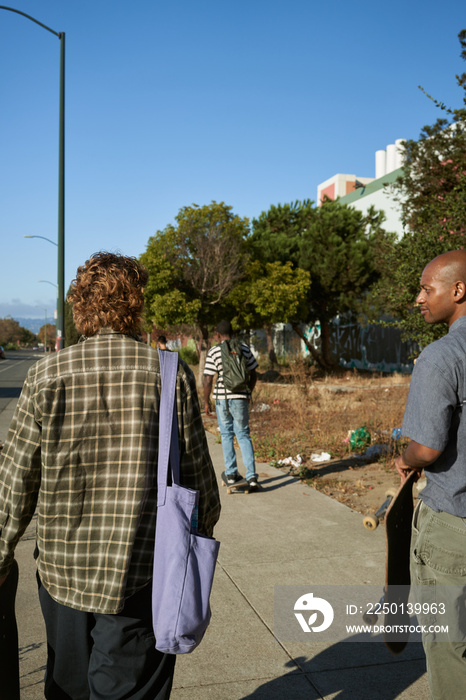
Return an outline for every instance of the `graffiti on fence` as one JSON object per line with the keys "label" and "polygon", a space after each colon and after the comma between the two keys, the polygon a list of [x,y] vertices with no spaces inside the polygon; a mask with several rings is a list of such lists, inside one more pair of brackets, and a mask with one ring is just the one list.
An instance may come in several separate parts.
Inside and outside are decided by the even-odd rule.
{"label": "graffiti on fence", "polygon": [[[400,331],[394,327],[371,324],[364,326],[335,319],[331,326],[330,347],[331,353],[341,366],[350,369],[363,369],[382,372],[398,372],[411,373],[413,366],[412,356],[418,351],[415,342],[402,342]],[[273,330],[273,341],[276,354],[280,357],[286,357],[302,355],[309,356],[309,350],[304,342],[300,340],[289,324],[277,324]],[[316,351],[320,351],[321,327],[319,323],[312,326],[302,327],[306,339]],[[254,332],[251,346],[256,353],[267,353],[265,331],[259,330]]]}
{"label": "graffiti on fence", "polygon": [[[385,372],[411,372],[413,365],[412,356],[416,353],[417,347],[415,343],[402,341],[400,331],[394,327],[375,324],[370,324],[363,326],[353,323],[343,323],[337,319],[331,324],[330,349],[332,354],[341,366],[351,369],[355,368]],[[311,341],[313,346],[318,350],[320,341],[321,331],[319,324],[304,331],[306,338]],[[306,355],[310,353],[303,342],[303,350]]]}

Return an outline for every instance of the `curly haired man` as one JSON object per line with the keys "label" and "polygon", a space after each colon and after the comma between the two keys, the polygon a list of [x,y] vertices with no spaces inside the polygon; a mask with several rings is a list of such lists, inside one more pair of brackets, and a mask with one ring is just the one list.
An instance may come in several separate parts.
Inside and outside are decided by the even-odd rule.
{"label": "curly haired man", "polygon": [[[136,259],[100,251],[79,268],[69,296],[76,328],[83,336],[78,344],[42,359],[29,369],[0,461],[0,584],[6,579],[12,565],[15,547],[37,508],[37,560],[40,601],[46,625],[48,652],[44,697],[51,699],[123,698],[164,700],[170,696],[175,657],[155,651],[151,617],[151,586],[156,510],[159,399],[161,385],[158,353],[138,340],[147,272]],[[201,420],[194,376],[180,359],[176,383],[181,479],[183,485],[200,491],[199,532],[210,536],[220,511],[218,491]]]}

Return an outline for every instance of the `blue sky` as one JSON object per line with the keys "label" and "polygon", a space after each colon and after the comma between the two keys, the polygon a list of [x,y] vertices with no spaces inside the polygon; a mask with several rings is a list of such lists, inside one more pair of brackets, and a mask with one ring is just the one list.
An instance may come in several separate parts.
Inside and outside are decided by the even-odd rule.
{"label": "blue sky", "polygon": [[[445,103],[460,107],[463,94],[456,84],[455,75],[466,70],[457,36],[466,23],[463,1],[411,3],[399,0],[388,3],[317,3],[310,0],[91,0],[11,0],[9,5],[66,34],[66,111],[65,288],[73,279],[77,266],[98,250],[111,250],[138,257],[145,250],[149,237],[168,225],[182,206],[224,201],[239,215],[252,219],[274,204],[309,198],[315,200],[317,185],[338,172],[375,177],[375,151],[400,138],[417,138],[422,127],[442,115],[416,86],[420,85]],[[59,39],[22,16],[0,9],[0,223],[2,259],[0,316],[40,316],[55,309],[53,285],[37,281],[57,282],[56,247],[40,239],[25,239],[24,235],[39,235],[57,241]]]}

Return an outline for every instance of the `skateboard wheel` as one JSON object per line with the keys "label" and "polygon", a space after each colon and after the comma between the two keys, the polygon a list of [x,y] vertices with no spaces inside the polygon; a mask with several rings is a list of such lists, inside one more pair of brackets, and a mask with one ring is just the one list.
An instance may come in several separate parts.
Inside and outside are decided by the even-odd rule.
{"label": "skateboard wheel", "polygon": [[363,520],[364,527],[369,530],[375,530],[378,526],[379,522],[377,517],[375,516],[369,515],[371,516],[365,516]]}
{"label": "skateboard wheel", "polygon": [[364,613],[363,616],[363,621],[367,624],[374,625],[377,623],[378,619],[378,615],[374,613],[372,614]]}
{"label": "skateboard wheel", "polygon": [[389,488],[385,493],[385,497],[388,498],[392,498],[396,495],[396,491],[397,492],[395,488]]}

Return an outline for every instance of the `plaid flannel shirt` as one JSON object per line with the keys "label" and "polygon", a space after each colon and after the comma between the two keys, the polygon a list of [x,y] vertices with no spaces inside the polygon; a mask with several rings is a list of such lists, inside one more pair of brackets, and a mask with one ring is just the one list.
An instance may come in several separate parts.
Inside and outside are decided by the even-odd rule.
{"label": "plaid flannel shirt", "polygon": [[[0,459],[0,577],[7,574],[12,563],[15,547],[37,508],[37,566],[42,583],[55,601],[79,610],[103,613],[115,613],[121,611],[125,599],[148,583],[152,576],[157,484],[158,416],[161,382],[158,352],[134,339],[104,328],[99,334],[71,347],[44,358],[31,367],[26,378]],[[199,532],[210,536],[220,513],[219,495],[201,418],[194,375],[180,359],[177,376],[176,397],[179,433],[181,484],[200,491],[199,514]]]}

